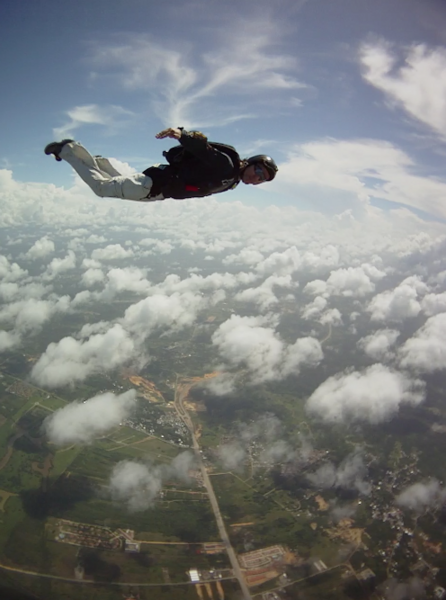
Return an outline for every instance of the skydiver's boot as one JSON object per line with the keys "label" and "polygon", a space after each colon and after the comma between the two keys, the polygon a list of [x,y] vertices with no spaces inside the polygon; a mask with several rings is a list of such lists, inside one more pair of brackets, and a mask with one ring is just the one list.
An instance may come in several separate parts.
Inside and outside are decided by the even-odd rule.
{"label": "skydiver's boot", "polygon": [[75,140],[69,139],[65,139],[60,142],[53,142],[49,144],[45,147],[44,151],[46,155],[54,155],[54,156],[57,161],[61,161],[62,160],[59,155],[64,145],[65,145],[74,141]]}

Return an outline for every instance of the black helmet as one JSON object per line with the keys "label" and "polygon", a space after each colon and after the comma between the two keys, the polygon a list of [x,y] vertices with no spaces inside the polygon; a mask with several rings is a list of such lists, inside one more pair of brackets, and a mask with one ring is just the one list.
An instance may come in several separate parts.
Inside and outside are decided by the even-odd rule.
{"label": "black helmet", "polygon": [[270,156],[266,155],[256,155],[244,160],[246,166],[245,168],[251,165],[260,163],[265,167],[268,172],[269,176],[269,181],[273,180],[276,175],[278,168],[274,160]]}

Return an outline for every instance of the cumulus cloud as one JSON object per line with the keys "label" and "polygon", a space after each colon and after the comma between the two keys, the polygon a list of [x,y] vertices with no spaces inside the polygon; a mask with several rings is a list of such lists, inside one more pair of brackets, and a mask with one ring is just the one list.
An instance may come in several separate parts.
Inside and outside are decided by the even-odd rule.
{"label": "cumulus cloud", "polygon": [[391,322],[401,322],[409,318],[417,316],[421,311],[420,298],[428,291],[428,287],[418,276],[411,276],[404,280],[396,288],[381,293],[374,297],[368,306],[367,311],[371,313],[371,319],[374,321]]}
{"label": "cumulus cloud", "polygon": [[421,373],[429,373],[446,368],[446,347],[444,342],[446,334],[446,313],[440,313],[429,318],[423,326],[410,338],[403,344],[399,350],[399,358],[401,367],[405,368],[409,368]]}
{"label": "cumulus cloud", "polygon": [[[114,323],[101,322],[84,326],[76,337],[65,337],[58,342],[50,344],[33,367],[31,377],[40,385],[55,387],[71,384],[80,381],[95,373],[106,372],[133,361],[140,363],[147,361],[143,345],[144,341],[156,331],[171,332],[178,331],[194,324],[199,311],[222,300],[224,294],[221,290],[206,296],[189,292],[181,293],[173,293],[169,296],[156,293],[130,306],[119,321]],[[125,284],[135,291],[142,291],[150,286],[137,269],[115,270],[113,277],[109,277],[104,291],[96,295],[86,291],[77,294],[73,301],[74,305],[96,299],[111,297],[121,289],[125,289]]]}
{"label": "cumulus cloud", "polygon": [[127,418],[135,407],[136,399],[136,393],[133,389],[117,396],[111,392],[98,395],[84,402],[75,402],[55,411],[52,415],[46,418],[44,422],[44,428],[49,441],[59,446],[74,444],[88,444],[120,424],[123,419]]}
{"label": "cumulus cloud", "polygon": [[195,466],[195,460],[192,454],[187,451],[174,458],[170,465],[159,466],[146,463],[127,460],[119,462],[113,469],[108,486],[108,491],[115,502],[125,505],[130,512],[138,512],[146,510],[153,505],[165,482],[172,479],[186,482],[190,480],[187,472]]}
{"label": "cumulus cloud", "polygon": [[367,354],[371,358],[378,361],[382,361],[389,360],[393,355],[391,350],[400,334],[399,331],[391,329],[382,329],[362,338],[357,342],[357,346]]}
{"label": "cumulus cloud", "polygon": [[7,351],[16,347],[21,344],[21,339],[20,335],[16,332],[12,332],[8,331],[0,330],[0,352]]}
{"label": "cumulus cloud", "polygon": [[159,294],[155,294],[144,299],[132,305],[126,310],[122,323],[127,330],[135,334],[146,337],[153,331],[166,328],[170,331],[177,331],[193,324],[199,311],[219,300],[220,296],[215,297],[211,296],[207,297],[189,292],[183,293],[174,293],[169,296]]}
{"label": "cumulus cloud", "polygon": [[107,247],[94,249],[91,256],[92,260],[101,261],[109,261],[122,259],[131,257],[135,254],[131,248],[125,249],[122,245],[118,244],[110,244],[106,246]]}
{"label": "cumulus cloud", "polygon": [[117,268],[109,270],[104,278],[105,282],[104,288],[101,293],[97,295],[98,300],[111,301],[116,295],[122,292],[131,292],[139,294],[147,294],[151,287],[151,283],[147,280],[145,271],[135,267],[127,267],[125,268]]}
{"label": "cumulus cloud", "polygon": [[318,320],[321,324],[326,325],[330,325],[339,326],[343,324],[342,316],[339,310],[335,308],[326,311],[322,314]]}
{"label": "cumulus cloud", "polygon": [[385,277],[385,273],[381,272],[377,268],[370,265],[364,265],[360,267],[352,267],[344,268],[332,271],[327,281],[327,293],[347,297],[362,297],[371,293],[375,290],[374,282]]}
{"label": "cumulus cloud", "polygon": [[446,500],[446,488],[441,485],[435,478],[425,482],[419,482],[412,485],[403,490],[396,498],[396,504],[401,507],[420,513],[430,508],[440,508]]}
{"label": "cumulus cloud", "polygon": [[233,290],[241,286],[251,284],[256,278],[256,274],[241,272],[237,274],[215,272],[207,276],[202,276],[193,272],[189,277],[183,279],[179,276],[175,274],[168,274],[164,280],[152,288],[152,293],[160,293],[167,294],[191,292],[191,293],[229,290]]}
{"label": "cumulus cloud", "polygon": [[304,288],[304,292],[313,295],[323,298],[327,292],[327,282],[322,280],[314,280],[308,283]]}
{"label": "cumulus cloud", "polygon": [[281,276],[290,275],[301,267],[302,263],[302,258],[300,253],[296,246],[292,246],[281,252],[274,252],[262,261],[257,264],[255,268],[258,273],[262,275],[269,275],[273,274]]}
{"label": "cumulus cloud", "polygon": [[444,293],[434,294],[435,293],[428,294],[424,297],[421,303],[421,306],[424,313],[429,316],[432,316],[439,313],[446,313],[446,292],[442,292]]}
{"label": "cumulus cloud", "polygon": [[227,265],[240,263],[245,265],[252,266],[257,264],[264,260],[264,254],[260,252],[257,248],[251,248],[244,248],[237,254],[231,254],[223,259],[223,264]]}
{"label": "cumulus cloud", "polygon": [[55,251],[55,246],[54,241],[50,240],[48,236],[44,236],[33,244],[25,254],[26,258],[33,260],[44,258]]}
{"label": "cumulus cloud", "polygon": [[27,333],[34,333],[40,330],[43,325],[55,314],[69,312],[70,308],[70,300],[69,296],[63,296],[61,297],[53,297],[47,300],[43,300],[32,298],[17,301],[3,306],[0,310],[0,322],[5,322],[11,324],[14,328],[16,334],[21,335]]}
{"label": "cumulus cloud", "polygon": [[114,468],[110,478],[108,489],[113,501],[121,505],[125,505],[130,512],[138,512],[146,510],[152,505],[162,488],[162,475],[160,467],[154,467],[133,461],[121,461]]}
{"label": "cumulus cloud", "polygon": [[361,452],[354,452],[346,457],[337,468],[331,461],[324,464],[313,473],[307,475],[307,479],[311,482],[313,486],[320,489],[339,488],[350,490],[355,490],[364,495],[370,494],[371,490],[371,485],[366,480],[368,472],[363,456]]}
{"label": "cumulus cloud", "polygon": [[85,332],[86,339],[76,339],[72,337],[66,337],[55,343],[51,343],[32,368],[31,377],[38,385],[54,388],[82,381],[90,375],[100,372],[107,372],[132,360],[135,356],[137,347],[134,341],[120,324],[114,324],[104,333],[97,333],[89,335]]}
{"label": "cumulus cloud", "polygon": [[376,424],[389,419],[397,413],[401,405],[405,404],[418,405],[425,399],[425,384],[421,380],[412,378],[408,375],[391,369],[378,363],[362,371],[356,371],[340,373],[329,378],[317,388],[307,400],[306,409],[309,414],[328,423],[359,422],[363,421]]}
{"label": "cumulus cloud", "polygon": [[328,303],[324,297],[320,296],[316,296],[312,302],[305,306],[302,310],[302,318],[306,320],[310,320],[319,318],[326,307]]}
{"label": "cumulus cloud", "polygon": [[83,284],[87,287],[91,287],[95,285],[104,281],[105,276],[102,270],[98,268],[88,268],[83,274],[81,280]]}
{"label": "cumulus cloud", "polygon": [[273,290],[274,286],[285,288],[296,287],[296,284],[292,282],[290,274],[286,276],[270,276],[265,279],[261,285],[255,288],[248,288],[240,292],[235,295],[235,300],[243,302],[251,302],[259,306],[262,311],[265,311],[269,309],[274,305],[278,303],[278,299]]}
{"label": "cumulus cloud", "polygon": [[27,276],[28,272],[20,267],[17,263],[11,263],[6,256],[0,254],[0,277],[3,282],[15,282]]}
{"label": "cumulus cloud", "polygon": [[54,258],[50,263],[47,268],[44,278],[48,280],[52,280],[59,275],[69,270],[75,269],[76,265],[76,257],[75,253],[71,250],[69,250],[66,256],[62,258]]}
{"label": "cumulus cloud", "polygon": [[375,282],[386,276],[386,273],[369,264],[364,264],[359,267],[352,267],[342,268],[331,271],[329,278],[325,282],[321,280],[314,280],[306,285],[304,289],[305,292],[314,295],[318,295],[325,298],[332,295],[337,296],[359,298],[373,293],[375,289]]}
{"label": "cumulus cloud", "polygon": [[267,325],[276,325],[275,317],[268,315],[264,317],[241,317],[233,314],[230,319],[221,324],[212,337],[212,342],[218,349],[221,356],[232,366],[245,366],[248,370],[254,383],[259,383],[283,378],[291,374],[298,374],[302,366],[314,366],[320,363],[323,358],[323,354],[319,341],[312,337],[300,338],[292,345],[286,345],[277,335],[274,328]]}

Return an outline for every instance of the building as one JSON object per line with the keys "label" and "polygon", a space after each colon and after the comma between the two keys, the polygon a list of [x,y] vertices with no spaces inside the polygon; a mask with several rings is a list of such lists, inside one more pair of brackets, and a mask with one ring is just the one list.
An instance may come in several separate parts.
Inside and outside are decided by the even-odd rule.
{"label": "building", "polygon": [[139,553],[140,551],[140,545],[139,543],[126,540],[125,543],[125,552],[132,553]]}
{"label": "building", "polygon": [[199,573],[197,569],[190,569],[188,573],[190,578],[191,582],[199,582],[200,580],[200,578]]}

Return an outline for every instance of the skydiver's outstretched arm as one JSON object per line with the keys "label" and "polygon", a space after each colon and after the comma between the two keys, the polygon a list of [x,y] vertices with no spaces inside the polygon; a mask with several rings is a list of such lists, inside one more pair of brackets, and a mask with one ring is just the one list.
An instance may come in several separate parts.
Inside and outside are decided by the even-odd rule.
{"label": "skydiver's outstretched arm", "polygon": [[214,168],[227,170],[227,177],[232,177],[233,165],[228,156],[217,150],[210,145],[206,136],[200,132],[196,131],[187,132],[182,128],[169,128],[162,131],[155,136],[158,139],[170,138],[177,139],[184,148],[209,167]]}
{"label": "skydiver's outstretched arm", "polygon": [[182,130],[179,128],[168,128],[164,130],[155,135],[157,136],[154,136],[158,139],[170,138],[179,140],[180,139],[182,134]]}

